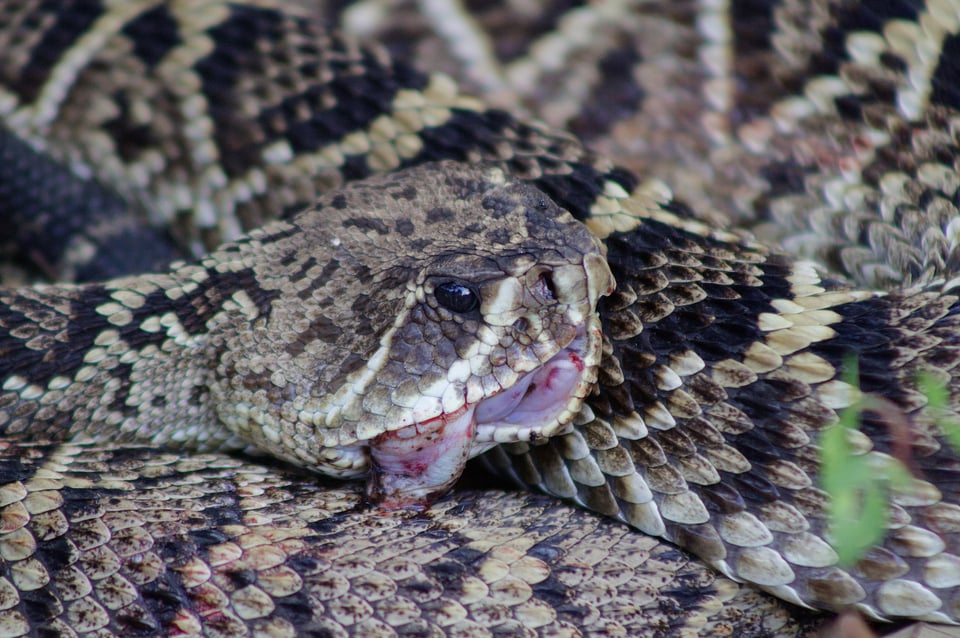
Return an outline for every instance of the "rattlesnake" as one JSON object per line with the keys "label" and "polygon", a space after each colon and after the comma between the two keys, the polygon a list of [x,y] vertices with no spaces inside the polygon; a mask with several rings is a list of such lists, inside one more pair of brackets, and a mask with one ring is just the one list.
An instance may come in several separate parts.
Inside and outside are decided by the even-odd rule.
{"label": "rattlesnake", "polygon": [[[66,163],[82,176],[93,172],[154,219],[170,223],[185,250],[199,252],[278,211],[291,212],[340,180],[373,179],[373,183],[327,197],[331,207],[368,187],[411,184],[413,202],[429,173],[394,172],[405,166],[443,159],[486,161],[482,175],[507,175],[537,201],[567,209],[603,241],[618,290],[599,304],[603,336],[596,389],[564,435],[496,448],[487,459],[519,478],[689,548],[730,577],[751,581],[787,600],[834,609],[853,603],[870,615],[957,620],[956,454],[946,447],[914,387],[914,373],[927,369],[952,384],[955,363],[954,284],[936,279],[950,273],[949,226],[934,217],[914,230],[903,214],[891,236],[813,246],[851,274],[923,282],[928,288],[884,295],[859,291],[694,214],[658,180],[641,180],[562,133],[483,106],[440,76],[428,76],[320,30],[310,17],[250,5],[179,6],[150,3],[68,10],[56,17],[40,6],[13,11],[4,29],[11,53],[4,75],[7,126],[36,148],[17,155],[27,167]],[[58,552],[36,553],[40,541],[66,541],[84,519],[71,512],[54,522],[59,492],[101,485],[87,499],[137,490],[146,465],[179,477],[170,459],[120,462],[116,479],[100,464],[93,483],[72,475],[86,450],[107,460],[125,453],[79,441],[38,470],[13,470],[7,487],[9,514],[5,619],[14,630],[88,619],[87,627],[121,631],[133,617],[146,629],[196,628],[210,609],[236,634],[248,618],[254,630],[295,627],[277,604],[283,591],[319,593],[302,587],[310,568],[293,569],[297,588],[270,587],[270,570],[316,548],[287,545],[266,563],[243,558],[245,549],[284,541],[291,533],[266,533],[250,544],[248,527],[263,522],[251,507],[204,544],[132,552],[93,541],[102,554],[93,559]],[[152,345],[158,352],[218,324],[218,307],[266,313],[267,300],[223,299],[197,266],[175,270],[194,279],[185,290],[177,275],[157,276],[141,294],[130,290],[150,278],[77,289],[30,289],[7,302],[6,312],[19,312],[29,298],[39,318],[5,320],[6,343],[33,365],[5,378],[7,434],[64,417],[46,402],[81,389],[99,364],[110,371],[93,418],[99,428],[147,407],[135,393],[153,386],[150,409],[163,407],[167,392],[139,379],[143,333],[169,332]],[[922,145],[927,127],[940,132],[950,120],[945,103],[933,108],[925,125],[897,124],[889,90],[868,108],[829,117],[795,102],[766,104],[780,128],[759,135],[772,149],[764,175],[773,187],[758,202],[782,218],[798,210],[817,188],[836,193],[829,171],[863,167],[868,176],[898,156],[881,148],[915,146],[920,168],[884,182],[873,198],[868,179],[851,202],[882,211],[890,199],[926,210],[954,191],[949,172],[930,165],[945,152],[938,140]],[[860,352],[860,389],[889,397],[908,415],[916,432],[911,455],[924,477],[894,494],[893,530],[850,575],[824,540],[824,496],[815,486],[815,435],[857,396],[841,376],[843,355]],[[691,630],[718,631],[717,601],[737,595],[734,583],[698,574],[710,611],[675,612]],[[806,177],[804,135],[825,130],[857,131],[856,158],[842,157],[844,137],[822,137],[829,151],[821,176]],[[70,363],[80,377],[56,376],[57,341],[71,325],[86,331],[89,361]],[[367,604],[367,611],[306,613],[317,623],[325,614],[358,633],[404,623]],[[880,460],[894,445],[882,416],[867,412],[856,448]],[[184,595],[168,609],[131,588],[143,560],[166,563],[146,580]],[[277,443],[258,433],[253,442],[315,468],[327,467],[302,441]],[[115,513],[131,509],[121,502],[116,510],[92,504],[100,540],[136,526]],[[741,147],[719,145],[750,168],[761,162],[754,146],[765,119],[744,124]],[[90,308],[72,324],[48,318],[56,290]],[[170,283],[198,307],[156,313],[140,299],[167,297]],[[202,430],[156,435],[159,443],[228,443]],[[298,272],[308,293],[322,280],[320,263],[302,269],[292,256],[284,282]],[[57,270],[58,258],[37,242],[24,251],[41,270]],[[400,232],[368,216],[351,227],[395,240]],[[798,626],[747,616],[740,627],[786,633]],[[236,569],[217,572],[209,547],[229,547]],[[590,304],[607,291],[608,278],[593,261]],[[902,253],[912,233],[947,250]],[[73,600],[61,583],[79,571],[89,586]],[[877,90],[870,80],[850,71],[850,93]],[[443,174],[478,180],[478,171],[440,164]],[[174,355],[173,375],[188,378],[196,368]],[[281,260],[247,277],[255,291]],[[878,272],[876,255],[907,254]],[[843,6],[836,21],[856,23],[857,9]],[[231,464],[220,457],[199,457],[198,468]],[[280,403],[284,383],[274,383],[265,400]],[[229,246],[206,262],[216,272],[220,257],[242,249]],[[372,305],[349,316],[359,330]],[[184,570],[201,576],[172,584],[168,579]],[[604,622],[584,615],[577,623],[594,630]],[[588,382],[594,347],[582,348]],[[25,592],[45,592],[45,603],[33,606]],[[556,294],[536,273],[531,288]],[[420,610],[439,624],[447,609]],[[82,254],[89,239],[82,232],[71,248]],[[421,302],[428,288],[411,288],[407,297]],[[54,556],[70,564],[58,581]],[[461,609],[470,609],[471,597],[460,587]],[[380,352],[396,343],[378,333]],[[187,528],[182,521],[150,538]],[[480,618],[474,610],[448,623]],[[885,227],[867,219],[857,229]],[[368,377],[388,369],[368,364]],[[30,454],[13,444],[13,458]],[[51,335],[36,334],[50,320]],[[33,381],[29,370],[50,372]],[[130,592],[110,599],[105,590]]]}

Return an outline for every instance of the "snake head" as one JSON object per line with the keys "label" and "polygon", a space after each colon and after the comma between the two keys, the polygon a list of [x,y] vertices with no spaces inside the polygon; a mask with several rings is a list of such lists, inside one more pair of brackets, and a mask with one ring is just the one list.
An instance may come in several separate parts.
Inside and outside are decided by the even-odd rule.
{"label": "snake head", "polygon": [[[553,247],[535,255],[527,244],[524,253],[493,258],[466,253],[439,262],[418,288],[418,301],[394,335],[376,388],[364,400],[366,406],[388,415],[390,427],[370,440],[372,473],[368,496],[385,507],[419,506],[446,491],[459,476],[467,459],[498,443],[542,440],[558,433],[578,412],[584,397],[595,382],[600,346],[600,330],[596,313],[596,298],[612,289],[612,279],[604,259],[596,252],[578,253]],[[418,370],[416,378],[408,377],[409,370]]]}
{"label": "snake head", "polygon": [[615,284],[598,240],[542,192],[525,183],[508,181],[499,169],[438,164],[348,186],[292,221],[297,231],[268,230],[254,237],[265,264],[257,278],[265,289],[277,290],[268,312],[234,335],[220,366],[223,372],[220,419],[233,431],[282,458],[336,476],[369,476],[368,497],[386,508],[423,506],[447,490],[460,475],[467,459],[499,443],[540,440],[560,432],[573,419],[596,379],[601,337],[596,307],[599,297],[611,293]]}

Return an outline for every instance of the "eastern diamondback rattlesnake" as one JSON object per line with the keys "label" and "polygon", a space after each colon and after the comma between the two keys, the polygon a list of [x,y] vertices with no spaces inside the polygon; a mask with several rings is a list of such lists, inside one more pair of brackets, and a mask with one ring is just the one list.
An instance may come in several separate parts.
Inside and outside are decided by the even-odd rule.
{"label": "eastern diamondback rattlesnake", "polygon": [[[22,276],[119,273],[145,261],[98,260],[97,246],[124,247],[154,263],[211,248],[277,215],[286,219],[170,272],[88,284],[4,290],[0,324],[4,366],[0,409],[7,453],[0,518],[0,629],[12,635],[89,629],[92,633],[390,635],[612,632],[797,633],[804,621],[691,564],[675,550],[533,497],[495,496],[496,507],[448,499],[404,525],[400,514],[342,515],[357,495],[213,452],[249,446],[327,473],[349,477],[375,467],[370,494],[392,506],[419,502],[450,486],[469,452],[502,441],[484,459],[502,472],[689,549],[721,573],[801,605],[956,623],[960,617],[960,467],[915,384],[923,371],[960,393],[954,242],[957,193],[953,34],[960,29],[957,3],[760,3],[597,6],[517,14],[515,29],[534,43],[524,55],[512,37],[461,47],[480,24],[504,25],[498,3],[480,8],[476,24],[444,3],[417,15],[445,26],[424,47],[452,47],[454,60],[506,59],[509,83],[482,88],[513,100],[531,74],[551,78],[535,101],[583,133],[612,132],[598,147],[625,149],[641,179],[568,135],[466,96],[445,76],[431,75],[320,27],[318,14],[402,48],[403,22],[382,21],[379,2],[300,8],[248,2],[9,4],[0,13],[0,97],[7,161],[0,180]],[[908,457],[918,474],[893,490],[888,534],[859,564],[845,568],[824,538],[826,495],[817,485],[818,435],[863,393],[885,396],[911,425]],[[791,241],[866,284],[900,283],[893,293],[864,292],[725,226],[748,217],[766,234],[775,218],[795,226]],[[884,413],[869,409],[851,445],[880,467],[901,443]],[[585,46],[583,29],[616,45],[563,82],[560,60]],[[464,528],[462,507],[511,511],[497,526],[526,526],[526,535]],[[369,549],[355,522],[413,535],[409,550]],[[686,84],[646,101],[630,82],[683,75],[693,60],[704,63]],[[671,105],[677,110],[661,173],[645,153]],[[595,88],[587,108],[573,114],[551,90]],[[199,449],[204,455],[180,460],[142,443]],[[294,215],[323,192],[353,180],[309,213]],[[858,390],[842,374],[851,352],[859,362]],[[484,419],[524,425],[548,411],[533,429],[483,427]],[[595,535],[573,545],[555,520]],[[671,579],[648,608],[653,581]],[[420,449],[439,439],[447,447],[432,457]],[[82,440],[56,445],[83,424]],[[499,76],[473,64],[474,80]],[[685,93],[706,106],[684,111]],[[632,127],[643,154],[622,134]],[[542,510],[541,521],[513,508]],[[804,234],[821,225],[841,232]]]}

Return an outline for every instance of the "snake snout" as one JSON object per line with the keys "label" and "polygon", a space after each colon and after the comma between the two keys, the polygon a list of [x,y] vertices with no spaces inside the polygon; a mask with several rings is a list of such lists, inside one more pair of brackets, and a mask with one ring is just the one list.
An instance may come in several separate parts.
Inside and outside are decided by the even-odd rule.
{"label": "snake snout", "polygon": [[584,256],[583,265],[586,276],[588,297],[591,308],[596,309],[600,297],[611,295],[616,288],[616,281],[607,261],[604,257],[596,253],[588,253]]}
{"label": "snake snout", "polygon": [[599,298],[612,294],[617,284],[605,258],[597,252],[588,252],[583,255],[582,263],[568,263],[554,266],[540,265],[529,270],[524,277],[527,297],[524,301],[524,307],[531,308],[539,305],[562,304],[582,307],[585,315],[595,311]]}

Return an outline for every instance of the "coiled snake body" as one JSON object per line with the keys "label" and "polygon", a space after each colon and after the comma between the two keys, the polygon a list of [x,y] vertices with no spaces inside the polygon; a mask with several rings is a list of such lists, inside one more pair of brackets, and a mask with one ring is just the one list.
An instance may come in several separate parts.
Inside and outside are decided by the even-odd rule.
{"label": "coiled snake body", "polygon": [[[5,6],[2,39],[3,204],[20,241],[14,255],[30,273],[94,277],[175,257],[160,244],[168,227],[182,253],[203,252],[274,215],[285,217],[198,261],[103,283],[5,289],[2,294],[4,484],[0,491],[0,627],[4,633],[410,635],[566,635],[600,631],[797,633],[804,622],[734,583],[742,580],[793,603],[826,609],[857,608],[874,618],[960,619],[960,465],[915,383],[921,371],[942,381],[955,397],[958,344],[951,222],[956,185],[947,72],[932,64],[928,91],[901,110],[914,60],[904,58],[901,34],[919,25],[938,36],[946,66],[959,10],[945,2],[884,15],[868,3],[757,8],[755,17],[779,24],[783,64],[764,72],[734,67],[761,87],[800,84],[793,98],[737,95],[725,127],[700,119],[715,141],[710,162],[735,158],[723,187],[692,198],[710,209],[700,218],[659,180],[638,178],[567,136],[465,97],[443,76],[425,74],[319,27],[316,14],[263,3],[146,3]],[[842,567],[825,536],[826,496],[817,485],[818,435],[862,394],[884,396],[909,424],[913,481],[893,488],[888,535],[854,567]],[[726,577],[715,576],[664,544],[533,496],[448,497],[411,521],[405,514],[340,514],[358,503],[354,492],[221,454],[242,447],[339,477],[373,472],[368,495],[391,506],[434,498],[455,480],[466,457],[498,442],[484,459],[503,473],[688,549]],[[722,226],[746,208],[799,225],[846,225],[827,239],[794,239],[854,278],[904,284],[889,294],[859,290]],[[880,466],[900,443],[887,414],[868,409],[850,444]],[[555,21],[556,34],[583,18],[599,29],[635,28],[598,8]],[[796,35],[804,10],[839,64]],[[613,59],[645,73],[628,36],[619,54],[596,62],[601,78]],[[756,58],[772,55],[776,38],[755,42],[742,38]],[[842,375],[851,353],[860,364],[857,388]],[[362,3],[341,16],[347,27],[377,3]],[[716,46],[709,10],[699,18],[704,39]],[[797,59],[822,65],[806,84]],[[162,225],[156,231],[120,215],[130,212]],[[177,456],[146,444],[200,452]],[[124,261],[120,247],[139,253],[139,263]],[[818,196],[825,208],[800,216]],[[612,107],[610,127],[627,126]]]}

